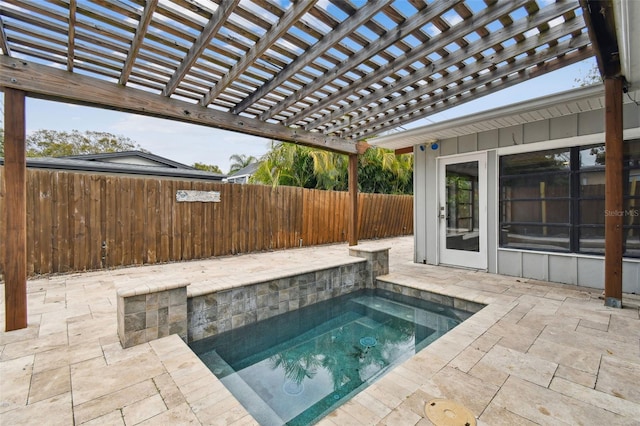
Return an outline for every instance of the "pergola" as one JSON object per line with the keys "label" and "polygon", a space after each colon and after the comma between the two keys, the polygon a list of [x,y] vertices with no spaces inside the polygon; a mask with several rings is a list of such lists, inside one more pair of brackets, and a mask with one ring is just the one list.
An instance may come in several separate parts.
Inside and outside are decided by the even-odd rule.
{"label": "pergola", "polygon": [[[267,0],[0,0],[0,85],[5,97],[5,158],[7,206],[4,219],[8,238],[4,260],[7,331],[26,327],[26,219],[25,96],[154,116],[301,144],[348,154],[350,199],[349,244],[357,244],[357,158],[368,146],[365,139],[595,55],[607,89],[607,188],[621,187],[610,183],[622,178],[622,130],[621,99],[625,80],[621,70],[618,40],[628,38],[631,30],[613,17],[627,14],[633,0],[607,1],[485,0],[307,0],[289,1]],[[621,301],[622,226],[607,223],[607,300]],[[622,209],[622,194],[612,190],[607,196],[608,207]]]}

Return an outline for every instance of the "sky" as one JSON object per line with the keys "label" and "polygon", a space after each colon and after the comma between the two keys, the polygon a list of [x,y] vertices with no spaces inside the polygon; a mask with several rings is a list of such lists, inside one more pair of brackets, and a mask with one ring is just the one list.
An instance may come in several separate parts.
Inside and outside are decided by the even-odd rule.
{"label": "sky", "polygon": [[[106,132],[127,137],[154,154],[189,165],[196,162],[217,165],[225,173],[229,172],[230,163],[229,158],[235,154],[251,156],[259,158],[270,149],[270,140],[207,127],[144,116],[41,100],[31,98],[27,98],[26,108],[27,134],[41,129],[65,131],[77,130]],[[589,59],[503,90],[429,117],[404,126],[406,129],[467,115],[501,106],[568,90],[578,86],[575,79],[586,76],[595,63],[594,59]],[[4,97],[0,93],[0,99],[4,105]]]}

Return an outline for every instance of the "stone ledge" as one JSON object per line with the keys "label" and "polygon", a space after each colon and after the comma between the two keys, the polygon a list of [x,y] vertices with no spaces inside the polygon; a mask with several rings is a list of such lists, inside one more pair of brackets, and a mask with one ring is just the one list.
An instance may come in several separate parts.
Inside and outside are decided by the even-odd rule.
{"label": "stone ledge", "polygon": [[187,283],[177,283],[169,285],[162,285],[152,289],[148,286],[141,286],[123,291],[118,291],[117,303],[118,335],[123,349],[173,334],[178,334],[185,342],[187,338]]}
{"label": "stone ledge", "polygon": [[196,283],[191,283],[188,288],[188,297],[191,298],[203,296],[215,292],[230,290],[237,288],[255,285],[271,281],[282,279],[288,279],[309,273],[314,273],[340,266],[351,265],[363,262],[363,259],[356,259],[352,257],[346,257],[339,261],[335,261],[321,266],[301,268],[294,270],[289,270],[279,273],[274,273],[269,276],[254,277],[236,281],[232,283],[228,282],[204,281]]}
{"label": "stone ledge", "polygon": [[117,290],[117,297],[129,297],[154,293],[162,291],[166,291],[182,287],[186,287],[191,283],[184,281],[180,281],[178,282],[165,283],[159,282],[152,282],[148,283],[140,284],[134,287],[122,287]]}

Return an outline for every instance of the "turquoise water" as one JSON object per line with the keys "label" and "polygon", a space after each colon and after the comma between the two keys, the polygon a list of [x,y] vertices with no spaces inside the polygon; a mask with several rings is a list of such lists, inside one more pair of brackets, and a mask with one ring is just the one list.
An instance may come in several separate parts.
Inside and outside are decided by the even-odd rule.
{"label": "turquoise water", "polygon": [[261,425],[306,425],[313,424],[392,369],[469,317],[471,313],[382,290],[362,290],[357,292],[319,303],[200,341],[190,344],[193,350]]}

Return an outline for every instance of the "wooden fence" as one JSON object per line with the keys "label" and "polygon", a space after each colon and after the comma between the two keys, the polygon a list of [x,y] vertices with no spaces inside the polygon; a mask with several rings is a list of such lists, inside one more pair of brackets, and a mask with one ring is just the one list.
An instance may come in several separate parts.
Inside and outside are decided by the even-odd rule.
{"label": "wooden fence", "polygon": [[[30,275],[99,269],[129,265],[158,263],[348,241],[348,194],[344,192],[309,190],[300,188],[206,182],[29,169],[27,175],[27,213],[28,271]],[[376,194],[359,194],[359,236],[360,240],[413,234],[413,196],[395,196]],[[176,202],[177,190],[219,191],[221,202]],[[0,253],[4,253],[5,232],[4,207],[9,202],[4,193],[4,167],[0,167]],[[6,253],[5,262],[11,262],[11,253]]]}

